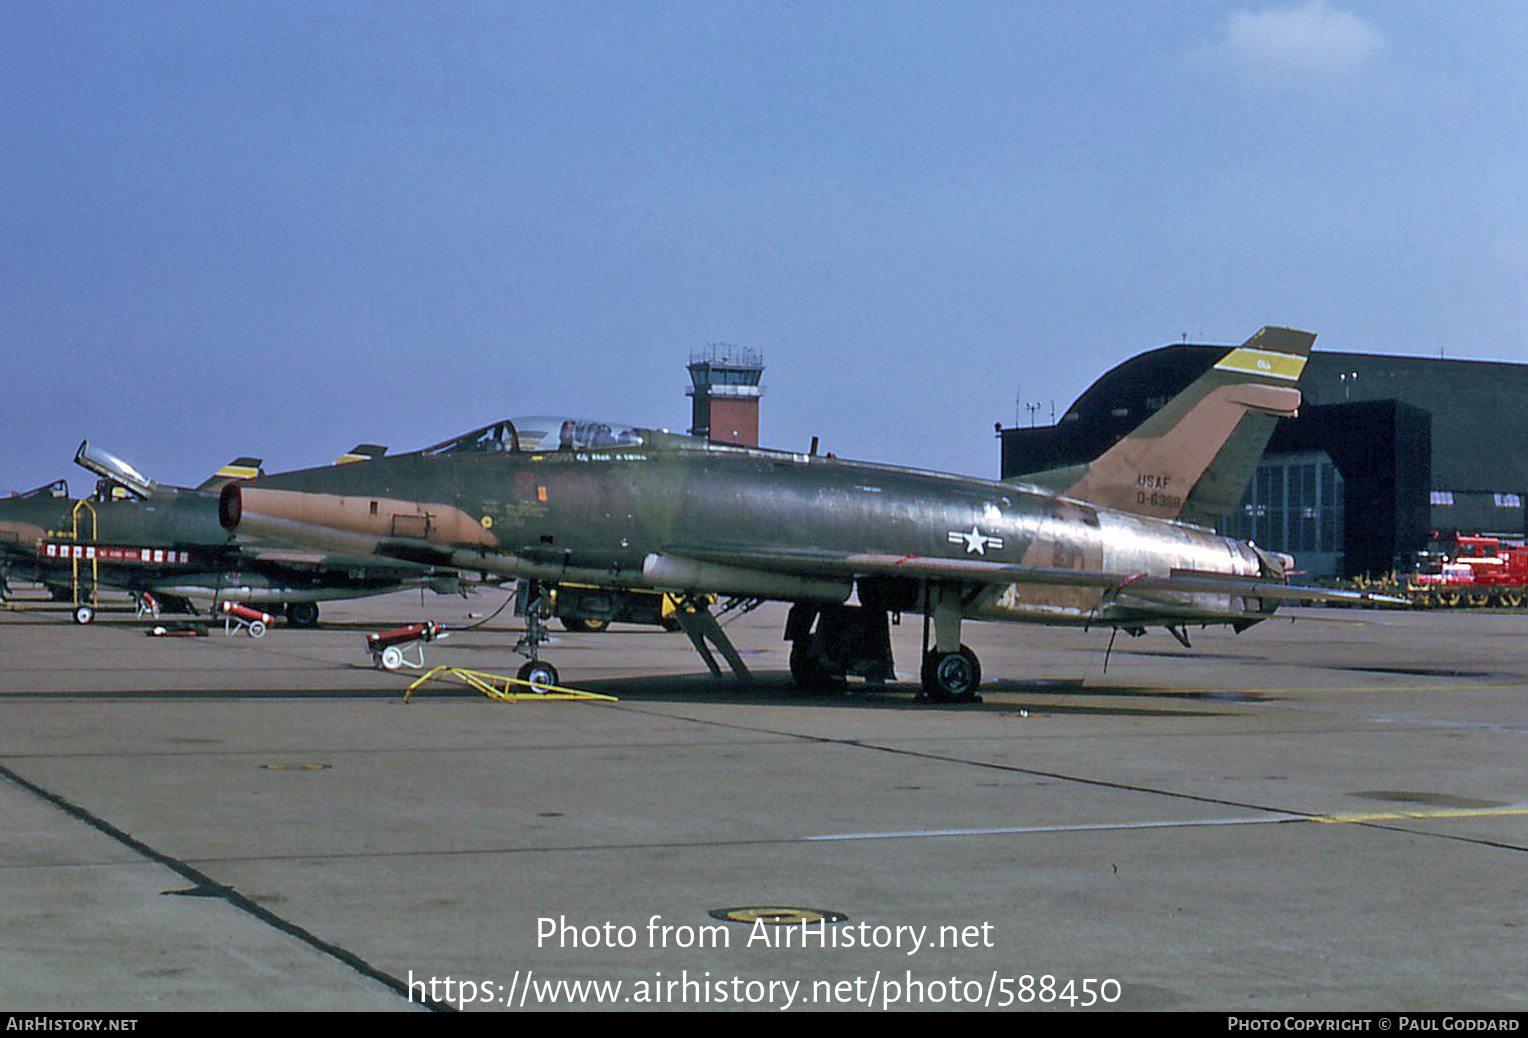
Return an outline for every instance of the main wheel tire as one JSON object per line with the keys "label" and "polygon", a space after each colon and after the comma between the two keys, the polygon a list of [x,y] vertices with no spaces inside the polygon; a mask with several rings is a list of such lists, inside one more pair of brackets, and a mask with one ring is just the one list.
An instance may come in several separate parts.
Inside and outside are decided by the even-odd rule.
{"label": "main wheel tire", "polygon": [[561,622],[565,629],[571,632],[594,633],[601,633],[608,629],[610,623],[609,619],[583,618],[572,618],[564,617]]}
{"label": "main wheel tire", "polygon": [[286,604],[285,613],[287,621],[290,626],[301,628],[312,628],[317,625],[319,616],[319,606],[313,602],[295,602]]}
{"label": "main wheel tire", "polygon": [[529,684],[534,692],[544,692],[550,687],[558,686],[559,680],[558,672],[554,666],[544,661],[529,661],[521,667],[517,674],[517,678],[521,681]]}
{"label": "main wheel tire", "polygon": [[826,661],[823,649],[823,641],[820,635],[813,634],[793,641],[789,661],[791,675],[797,687],[807,691],[818,692],[832,691],[843,686],[843,678],[833,673]]}
{"label": "main wheel tire", "polygon": [[980,702],[977,692],[981,679],[980,661],[968,647],[961,645],[958,651],[950,653],[929,652],[924,659],[921,675],[923,687],[928,696],[938,702],[957,703]]}

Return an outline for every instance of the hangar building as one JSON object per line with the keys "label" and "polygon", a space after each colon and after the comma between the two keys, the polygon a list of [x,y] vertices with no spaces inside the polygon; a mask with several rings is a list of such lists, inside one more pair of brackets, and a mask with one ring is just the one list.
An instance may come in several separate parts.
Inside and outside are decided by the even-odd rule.
{"label": "hangar building", "polygon": [[[1314,350],[1299,385],[1305,397],[1298,418],[1279,422],[1240,508],[1219,525],[1222,531],[1295,556],[1299,568],[1317,577],[1389,572],[1401,557],[1425,548],[1434,532],[1491,533],[1518,540],[1525,536],[1524,494],[1528,491],[1528,454],[1519,448],[1528,432],[1528,366],[1497,362],[1360,354]],[[1235,347],[1184,344],[1166,346],[1138,355],[1101,376],[1053,426],[1000,429],[1003,478],[1092,460],[1197,378]]]}

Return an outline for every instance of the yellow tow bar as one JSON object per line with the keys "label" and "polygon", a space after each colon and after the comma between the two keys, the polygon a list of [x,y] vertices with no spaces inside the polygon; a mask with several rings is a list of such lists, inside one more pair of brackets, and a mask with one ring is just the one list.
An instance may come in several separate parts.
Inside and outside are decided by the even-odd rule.
{"label": "yellow tow bar", "polygon": [[[529,701],[618,701],[618,697],[556,686],[536,684],[516,678],[439,665],[432,669],[410,684],[405,693],[404,701],[408,702],[410,695],[423,684],[435,679],[444,680],[454,678],[466,684],[492,699],[508,702]],[[524,691],[515,691],[517,686]]]}

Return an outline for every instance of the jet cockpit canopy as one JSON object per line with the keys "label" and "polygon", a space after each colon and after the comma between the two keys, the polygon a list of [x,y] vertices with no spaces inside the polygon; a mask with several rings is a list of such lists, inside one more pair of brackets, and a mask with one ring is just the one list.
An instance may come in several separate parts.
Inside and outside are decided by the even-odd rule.
{"label": "jet cockpit canopy", "polygon": [[69,494],[67,482],[63,478],[33,489],[10,495],[16,498],[67,498]]}
{"label": "jet cockpit canopy", "polygon": [[522,451],[549,451],[561,449],[583,449],[617,447],[639,447],[645,442],[645,430],[625,424],[557,416],[534,416],[513,419]]}
{"label": "jet cockpit canopy", "polygon": [[563,449],[581,449],[640,446],[645,442],[646,432],[637,427],[616,423],[551,416],[534,416],[499,421],[426,449],[420,453],[432,455],[478,452],[542,452]]}
{"label": "jet cockpit canopy", "polygon": [[82,441],[74,459],[75,463],[98,475],[138,497],[147,499],[154,491],[158,485],[130,464],[109,452],[97,447],[91,447],[87,441]]}

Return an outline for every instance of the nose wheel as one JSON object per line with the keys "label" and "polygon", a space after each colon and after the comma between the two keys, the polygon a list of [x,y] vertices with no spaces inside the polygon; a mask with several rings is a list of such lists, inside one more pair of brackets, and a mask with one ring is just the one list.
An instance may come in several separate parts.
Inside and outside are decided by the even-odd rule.
{"label": "nose wheel", "polygon": [[559,680],[558,672],[554,666],[544,661],[532,660],[524,664],[517,673],[517,678],[521,681],[529,684],[535,692],[545,692],[549,688],[557,687]]}

